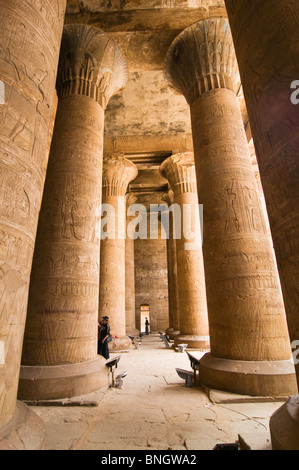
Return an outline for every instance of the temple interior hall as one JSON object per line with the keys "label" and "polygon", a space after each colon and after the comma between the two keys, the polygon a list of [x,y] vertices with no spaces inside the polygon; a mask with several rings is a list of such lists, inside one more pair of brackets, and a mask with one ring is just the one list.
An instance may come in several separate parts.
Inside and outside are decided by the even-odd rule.
{"label": "temple interior hall", "polygon": [[0,365],[0,450],[137,450],[181,452],[211,450],[299,450],[299,162],[299,2],[285,0],[0,0]]}

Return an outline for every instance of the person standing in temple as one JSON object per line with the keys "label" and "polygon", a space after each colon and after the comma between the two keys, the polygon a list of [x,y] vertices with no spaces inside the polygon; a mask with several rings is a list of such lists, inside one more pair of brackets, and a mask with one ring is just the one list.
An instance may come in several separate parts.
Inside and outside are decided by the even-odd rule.
{"label": "person standing in temple", "polygon": [[102,322],[100,323],[100,327],[98,331],[98,354],[102,355],[105,359],[109,359],[109,354],[108,343],[111,337],[110,330],[110,326],[108,322],[109,318],[109,317],[106,316],[102,318]]}
{"label": "person standing in temple", "polygon": [[146,335],[149,335],[149,322],[147,317],[145,317],[145,325]]}

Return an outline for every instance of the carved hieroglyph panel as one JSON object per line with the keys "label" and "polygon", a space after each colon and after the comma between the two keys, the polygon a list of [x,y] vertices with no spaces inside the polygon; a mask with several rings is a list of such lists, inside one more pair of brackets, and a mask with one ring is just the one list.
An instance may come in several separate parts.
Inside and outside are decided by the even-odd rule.
{"label": "carved hieroglyph panel", "polygon": [[[74,95],[65,98],[59,103],[40,217],[33,263],[28,308],[28,317],[25,334],[23,357],[23,364],[52,365],[62,363],[75,363],[94,358],[96,350],[96,330],[99,284],[100,214],[102,168],[103,110],[97,102],[84,96]],[[81,120],[86,115],[89,119]],[[64,327],[58,328],[57,323]]]}
{"label": "carved hieroglyph panel", "polygon": [[214,355],[233,359],[254,360],[288,359],[290,355],[284,311],[272,244],[268,231],[243,126],[237,97],[229,90],[224,89],[202,95],[191,107],[199,195],[200,201],[203,205],[203,246],[212,350]]}

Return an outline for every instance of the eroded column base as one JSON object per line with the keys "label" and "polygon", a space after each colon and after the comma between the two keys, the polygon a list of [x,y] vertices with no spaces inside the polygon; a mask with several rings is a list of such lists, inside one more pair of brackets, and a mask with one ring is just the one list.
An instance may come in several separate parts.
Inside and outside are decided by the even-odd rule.
{"label": "eroded column base", "polygon": [[270,419],[270,431],[272,446],[272,450],[299,450],[299,395],[295,395],[288,400],[285,404],[274,413]]}
{"label": "eroded column base", "polygon": [[0,450],[43,450],[45,437],[45,427],[44,423],[39,416],[36,415],[28,406],[17,400],[16,406],[16,410],[12,418],[7,425],[0,430]]}
{"label": "eroded column base", "polygon": [[175,347],[180,344],[188,344],[188,348],[195,349],[209,349],[210,347],[210,340],[209,336],[186,335],[184,335],[180,334],[174,337],[174,345]]}
{"label": "eroded column base", "polygon": [[284,397],[289,397],[298,393],[296,377],[294,367],[292,360],[274,361],[243,361],[231,360],[214,357],[209,353],[206,353],[200,361],[200,382],[208,387],[229,392],[254,396]]}
{"label": "eroded column base", "polygon": [[137,329],[135,329],[131,328],[133,329],[128,329],[126,332],[127,335],[132,335],[130,336],[138,337],[140,333],[141,332]]}
{"label": "eroded column base", "polygon": [[18,399],[30,402],[38,401],[53,400],[76,397],[89,394],[96,391],[109,387],[109,370],[105,365],[106,361],[101,355],[94,360],[86,362],[73,364],[52,366],[21,366],[19,384]]}
{"label": "eroded column base", "polygon": [[131,351],[132,347],[132,343],[131,339],[127,336],[116,336],[118,337],[113,337],[112,341],[108,343],[108,348],[110,352],[127,352]]}
{"label": "eroded column base", "polygon": [[177,336],[181,333],[179,332],[181,331],[173,329],[169,329],[164,333],[166,333],[170,340],[174,340],[176,336]]}

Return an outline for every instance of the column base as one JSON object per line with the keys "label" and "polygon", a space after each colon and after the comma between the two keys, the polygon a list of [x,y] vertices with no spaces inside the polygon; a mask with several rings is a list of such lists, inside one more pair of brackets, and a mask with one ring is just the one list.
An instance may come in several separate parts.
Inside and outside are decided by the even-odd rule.
{"label": "column base", "polygon": [[165,332],[167,336],[168,336],[170,340],[174,340],[176,336],[177,336],[181,333],[180,332],[179,330],[169,329],[167,330],[165,331],[167,332]]}
{"label": "column base", "polygon": [[209,336],[186,335],[184,335],[180,334],[174,337],[174,347],[175,347],[179,344],[188,344],[188,348],[195,349],[209,349],[210,347],[210,340]]}
{"label": "column base", "polygon": [[21,366],[20,373],[18,396],[20,400],[31,402],[37,401],[52,400],[75,397],[89,394],[104,388],[108,389],[109,385],[109,370],[105,365],[106,361],[101,355],[94,360],[81,363],[52,366]]}
{"label": "column base", "polygon": [[127,352],[131,351],[132,347],[132,343],[131,339],[127,336],[117,336],[112,338],[112,340],[108,345],[109,352]]}
{"label": "column base", "polygon": [[255,396],[282,397],[286,398],[298,393],[297,384],[294,366],[292,360],[272,361],[242,361],[225,359],[214,357],[209,353],[206,353],[200,361],[199,379],[202,384],[215,389],[241,394]]}
{"label": "column base", "polygon": [[126,333],[128,335],[135,336],[133,337],[138,337],[140,333],[140,331],[136,329],[129,329],[131,330],[127,330]]}
{"label": "column base", "polygon": [[45,438],[45,427],[44,423],[39,416],[36,415],[28,406],[17,400],[16,406],[16,410],[12,418],[0,431],[0,450],[43,450]]}
{"label": "column base", "polygon": [[272,450],[299,450],[299,395],[295,395],[288,400],[285,404],[274,413],[270,419],[270,431],[272,446]]}

